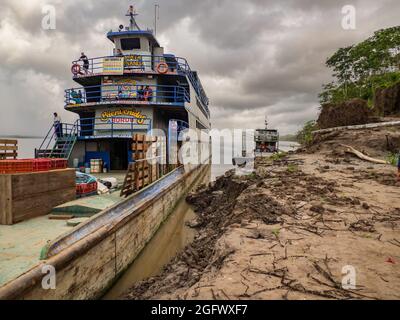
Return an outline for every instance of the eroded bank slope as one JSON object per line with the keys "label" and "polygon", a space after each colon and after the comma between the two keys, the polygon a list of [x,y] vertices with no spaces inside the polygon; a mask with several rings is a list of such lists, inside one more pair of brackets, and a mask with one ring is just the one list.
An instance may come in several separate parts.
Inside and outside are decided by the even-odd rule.
{"label": "eroded bank slope", "polygon": [[[388,165],[372,164],[346,154],[340,146],[344,142],[361,148],[366,133],[356,132],[362,139],[344,139],[337,136],[325,138],[312,148],[276,161],[264,158],[257,159],[256,173],[250,176],[237,177],[231,172],[187,198],[193,204],[198,215],[192,226],[198,228],[198,235],[192,244],[169,264],[159,276],[151,278],[134,286],[125,297],[131,299],[390,299],[400,299],[400,184],[396,181],[395,168]],[[356,271],[356,289],[342,289],[343,271],[348,270],[351,265]],[[378,152],[374,156],[384,156]],[[371,146],[367,145],[364,152]]]}

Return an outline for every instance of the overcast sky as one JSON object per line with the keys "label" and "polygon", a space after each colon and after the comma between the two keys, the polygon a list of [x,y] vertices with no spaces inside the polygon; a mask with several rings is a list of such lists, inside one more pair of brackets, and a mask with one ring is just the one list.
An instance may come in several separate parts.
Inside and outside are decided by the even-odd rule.
{"label": "overcast sky", "polygon": [[[63,110],[64,89],[74,86],[70,69],[72,60],[78,58],[81,51],[92,57],[111,54],[112,44],[104,37],[108,31],[126,23],[124,15],[129,4],[134,3],[139,11],[138,23],[143,28],[153,28],[155,1],[160,5],[160,17],[157,36],[166,51],[187,58],[192,68],[198,71],[209,98],[213,126],[220,128],[254,128],[263,126],[264,116],[268,115],[271,125],[280,129],[283,134],[296,132],[305,121],[316,118],[318,111],[318,95],[322,84],[331,81],[331,72],[324,66],[325,60],[339,48],[358,42],[370,36],[375,30],[399,24],[400,0],[394,0],[337,0],[143,0],[139,1],[115,0],[0,0],[0,95],[1,99],[0,134],[14,134],[45,135],[52,121],[52,113],[57,110],[65,121],[74,119],[74,115]],[[42,30],[42,9],[48,3],[56,8],[56,30]],[[356,30],[346,30],[342,28],[342,7],[348,4],[356,7]]]}

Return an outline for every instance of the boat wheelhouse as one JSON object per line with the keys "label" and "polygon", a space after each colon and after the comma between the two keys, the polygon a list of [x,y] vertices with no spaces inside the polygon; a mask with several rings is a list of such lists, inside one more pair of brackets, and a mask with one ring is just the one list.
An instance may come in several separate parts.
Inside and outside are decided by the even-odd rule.
{"label": "boat wheelhouse", "polygon": [[210,129],[210,119],[209,102],[197,73],[191,69],[186,59],[165,53],[151,30],[141,30],[135,21],[136,13],[128,12],[130,27],[120,26],[118,31],[109,31],[106,38],[113,43],[113,55],[93,58],[84,58],[72,62],[71,70],[76,87],[65,90],[65,110],[76,113],[78,117],[75,123],[60,123],[59,132],[51,127],[41,146],[36,152],[36,157],[56,157],[69,159],[71,166],[74,159],[78,159],[80,166],[89,163],[91,159],[102,159],[109,170],[126,170],[131,159],[131,141],[134,134],[146,134],[153,129],[163,130],[168,139],[168,135],[171,130],[182,130],[186,128],[199,129]]}
{"label": "boat wheelhouse", "polygon": [[254,136],[255,148],[255,152],[268,153],[274,153],[279,151],[279,134],[278,130],[274,129],[268,129],[268,122],[266,118],[265,123],[265,129],[256,129],[255,132]]}

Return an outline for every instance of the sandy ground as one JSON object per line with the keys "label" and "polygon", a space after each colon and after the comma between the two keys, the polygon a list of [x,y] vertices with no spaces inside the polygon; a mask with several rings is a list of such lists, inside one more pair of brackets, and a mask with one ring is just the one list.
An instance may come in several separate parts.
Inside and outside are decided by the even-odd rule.
{"label": "sandy ground", "polygon": [[[124,297],[128,299],[400,299],[400,184],[396,178],[396,168],[388,165],[374,164],[357,159],[343,152],[339,146],[342,142],[359,148],[368,142],[368,132],[355,132],[360,138],[333,136],[321,139],[314,147],[275,161],[265,158],[256,159],[256,173],[249,176],[236,177],[231,172],[220,178],[216,182],[202,188],[187,199],[193,205],[198,216],[190,225],[199,231],[195,241],[169,264],[160,275],[136,284]],[[371,156],[383,157],[385,152],[372,149]],[[370,144],[361,151],[368,153]],[[346,288],[342,283],[355,285]]]}

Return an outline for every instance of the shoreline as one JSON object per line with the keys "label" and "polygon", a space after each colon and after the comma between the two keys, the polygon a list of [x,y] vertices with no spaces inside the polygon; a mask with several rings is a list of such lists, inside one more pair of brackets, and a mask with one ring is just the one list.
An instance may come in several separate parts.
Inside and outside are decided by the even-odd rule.
{"label": "shoreline", "polygon": [[[194,207],[198,217],[190,223],[199,232],[199,236],[158,275],[135,285],[124,295],[124,299],[198,299],[202,300],[239,299],[399,299],[400,275],[400,202],[400,182],[396,182],[395,167],[387,165],[369,163],[351,156],[336,146],[333,140],[318,143],[309,149],[304,149],[276,161],[265,158],[256,158],[256,171],[253,175],[237,177],[230,172],[187,198]],[[364,144],[363,140],[346,133],[355,144]],[[345,278],[347,272],[351,276],[354,271],[354,278]],[[354,287],[342,286],[347,283],[352,285],[354,279]],[[365,135],[367,142],[371,142],[369,135]]]}

